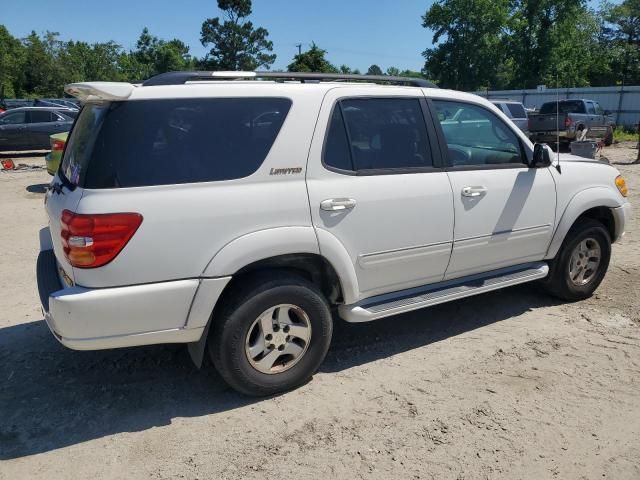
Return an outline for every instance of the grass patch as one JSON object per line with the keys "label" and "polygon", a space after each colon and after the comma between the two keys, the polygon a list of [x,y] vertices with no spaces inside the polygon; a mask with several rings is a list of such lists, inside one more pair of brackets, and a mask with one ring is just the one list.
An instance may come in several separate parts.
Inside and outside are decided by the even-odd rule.
{"label": "grass patch", "polygon": [[625,129],[622,127],[617,127],[614,132],[614,141],[618,142],[629,141],[638,141],[638,133],[630,130]]}

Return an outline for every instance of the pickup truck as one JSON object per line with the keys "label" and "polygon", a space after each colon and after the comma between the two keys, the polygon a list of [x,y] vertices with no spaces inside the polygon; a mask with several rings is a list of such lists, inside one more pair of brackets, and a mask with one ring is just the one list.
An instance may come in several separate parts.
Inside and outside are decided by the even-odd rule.
{"label": "pickup truck", "polygon": [[544,103],[537,114],[529,114],[529,129],[531,141],[538,142],[556,143],[559,132],[560,143],[568,144],[576,139],[581,131],[585,129],[597,132],[596,136],[603,137],[606,146],[613,144],[613,132],[615,128],[615,124],[608,112],[603,110],[596,101],[581,99],[564,100]]}

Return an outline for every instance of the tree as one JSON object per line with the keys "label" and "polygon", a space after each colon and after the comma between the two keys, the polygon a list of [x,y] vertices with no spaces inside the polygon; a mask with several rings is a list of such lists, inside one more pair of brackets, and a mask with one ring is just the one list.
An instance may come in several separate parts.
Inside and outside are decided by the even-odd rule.
{"label": "tree", "polygon": [[4,25],[0,25],[0,99],[4,97],[12,98],[16,96],[19,89],[19,79],[21,75],[22,68],[22,64],[24,60],[24,50],[21,42],[10,34]]}
{"label": "tree", "polygon": [[61,71],[62,66],[56,60],[58,52],[57,33],[51,32],[47,32],[42,40],[33,30],[30,35],[23,40],[25,60],[23,64],[20,79],[22,91],[38,96],[44,97],[61,95],[63,86],[58,75]]}
{"label": "tree", "polygon": [[512,86],[520,88],[531,88],[543,83],[555,84],[556,74],[565,86],[583,85],[585,80],[583,75],[576,77],[576,73],[580,66],[589,66],[590,60],[591,39],[595,33],[584,0],[515,0],[512,15],[509,21],[509,39],[507,47],[514,63]]}
{"label": "tree", "polygon": [[131,54],[133,58],[129,64],[130,72],[139,79],[145,79],[157,74],[172,71],[189,69],[193,64],[189,51],[189,47],[180,40],[176,39],[166,41],[150,34],[145,26],[136,44],[136,49]]}
{"label": "tree", "polygon": [[[333,73],[337,73],[338,69],[325,58],[327,51],[319,48],[313,41],[310,49],[294,56],[292,63],[288,65],[287,70],[290,72],[310,72]],[[348,69],[344,64],[341,68],[341,73],[349,73],[342,70],[343,66]]]}
{"label": "tree", "polygon": [[609,3],[604,3],[601,10],[602,20],[601,37],[600,42],[605,48],[609,61],[611,75],[609,79],[609,83],[622,81],[627,84],[640,84],[640,0],[626,0],[617,6]]}
{"label": "tree", "polygon": [[218,8],[224,11],[226,19],[222,24],[219,17],[209,18],[203,22],[201,30],[201,42],[204,47],[212,46],[203,61],[208,68],[216,70],[245,70],[252,71],[260,67],[269,68],[275,61],[277,55],[268,53],[273,50],[273,43],[268,40],[268,31],[262,27],[254,28],[253,23],[247,20],[252,11],[252,0],[217,0]]}
{"label": "tree", "polygon": [[434,30],[433,39],[434,47],[426,49],[423,53],[425,60],[425,73],[445,87],[471,91],[489,86],[502,87],[499,83],[499,67],[504,61],[505,29],[509,15],[509,0],[443,0],[432,5],[423,17],[423,27]]}
{"label": "tree", "polygon": [[383,75],[383,73],[381,69],[378,65],[374,64],[368,68],[367,75]]}
{"label": "tree", "polygon": [[399,76],[401,72],[400,71],[398,68],[394,67],[388,67],[386,71],[386,75],[393,76]]}

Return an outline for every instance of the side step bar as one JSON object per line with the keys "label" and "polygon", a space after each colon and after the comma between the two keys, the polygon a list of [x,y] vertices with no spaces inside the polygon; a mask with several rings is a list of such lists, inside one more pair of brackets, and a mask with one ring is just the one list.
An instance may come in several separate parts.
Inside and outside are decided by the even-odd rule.
{"label": "side step bar", "polygon": [[339,315],[345,320],[353,323],[370,321],[443,303],[543,278],[548,274],[549,269],[547,264],[543,262],[534,263],[505,268],[485,273],[437,283],[428,286],[415,288],[372,297],[351,305],[344,305],[339,307]]}

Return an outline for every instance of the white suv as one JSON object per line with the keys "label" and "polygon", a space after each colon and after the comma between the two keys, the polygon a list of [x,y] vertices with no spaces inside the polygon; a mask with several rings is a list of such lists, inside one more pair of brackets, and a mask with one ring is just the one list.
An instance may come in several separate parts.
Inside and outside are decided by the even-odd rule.
{"label": "white suv", "polygon": [[48,325],[58,340],[72,349],[88,350],[162,343],[186,343],[198,367],[206,350],[224,379],[236,390],[253,395],[266,395],[292,388],[308,380],[324,359],[332,337],[332,308],[346,322],[369,321],[537,279],[553,294],[568,301],[586,298],[598,287],[608,267],[612,243],[622,236],[629,210],[623,178],[608,164],[565,155],[559,164],[546,145],[534,145],[490,102],[472,94],[438,89],[424,80],[318,74],[223,72],[176,72],[157,76],[138,86],[125,83],[80,83],[65,89],[85,102],[68,141],[61,166],[45,198],[50,227],[42,230],[37,272],[39,291]]}

